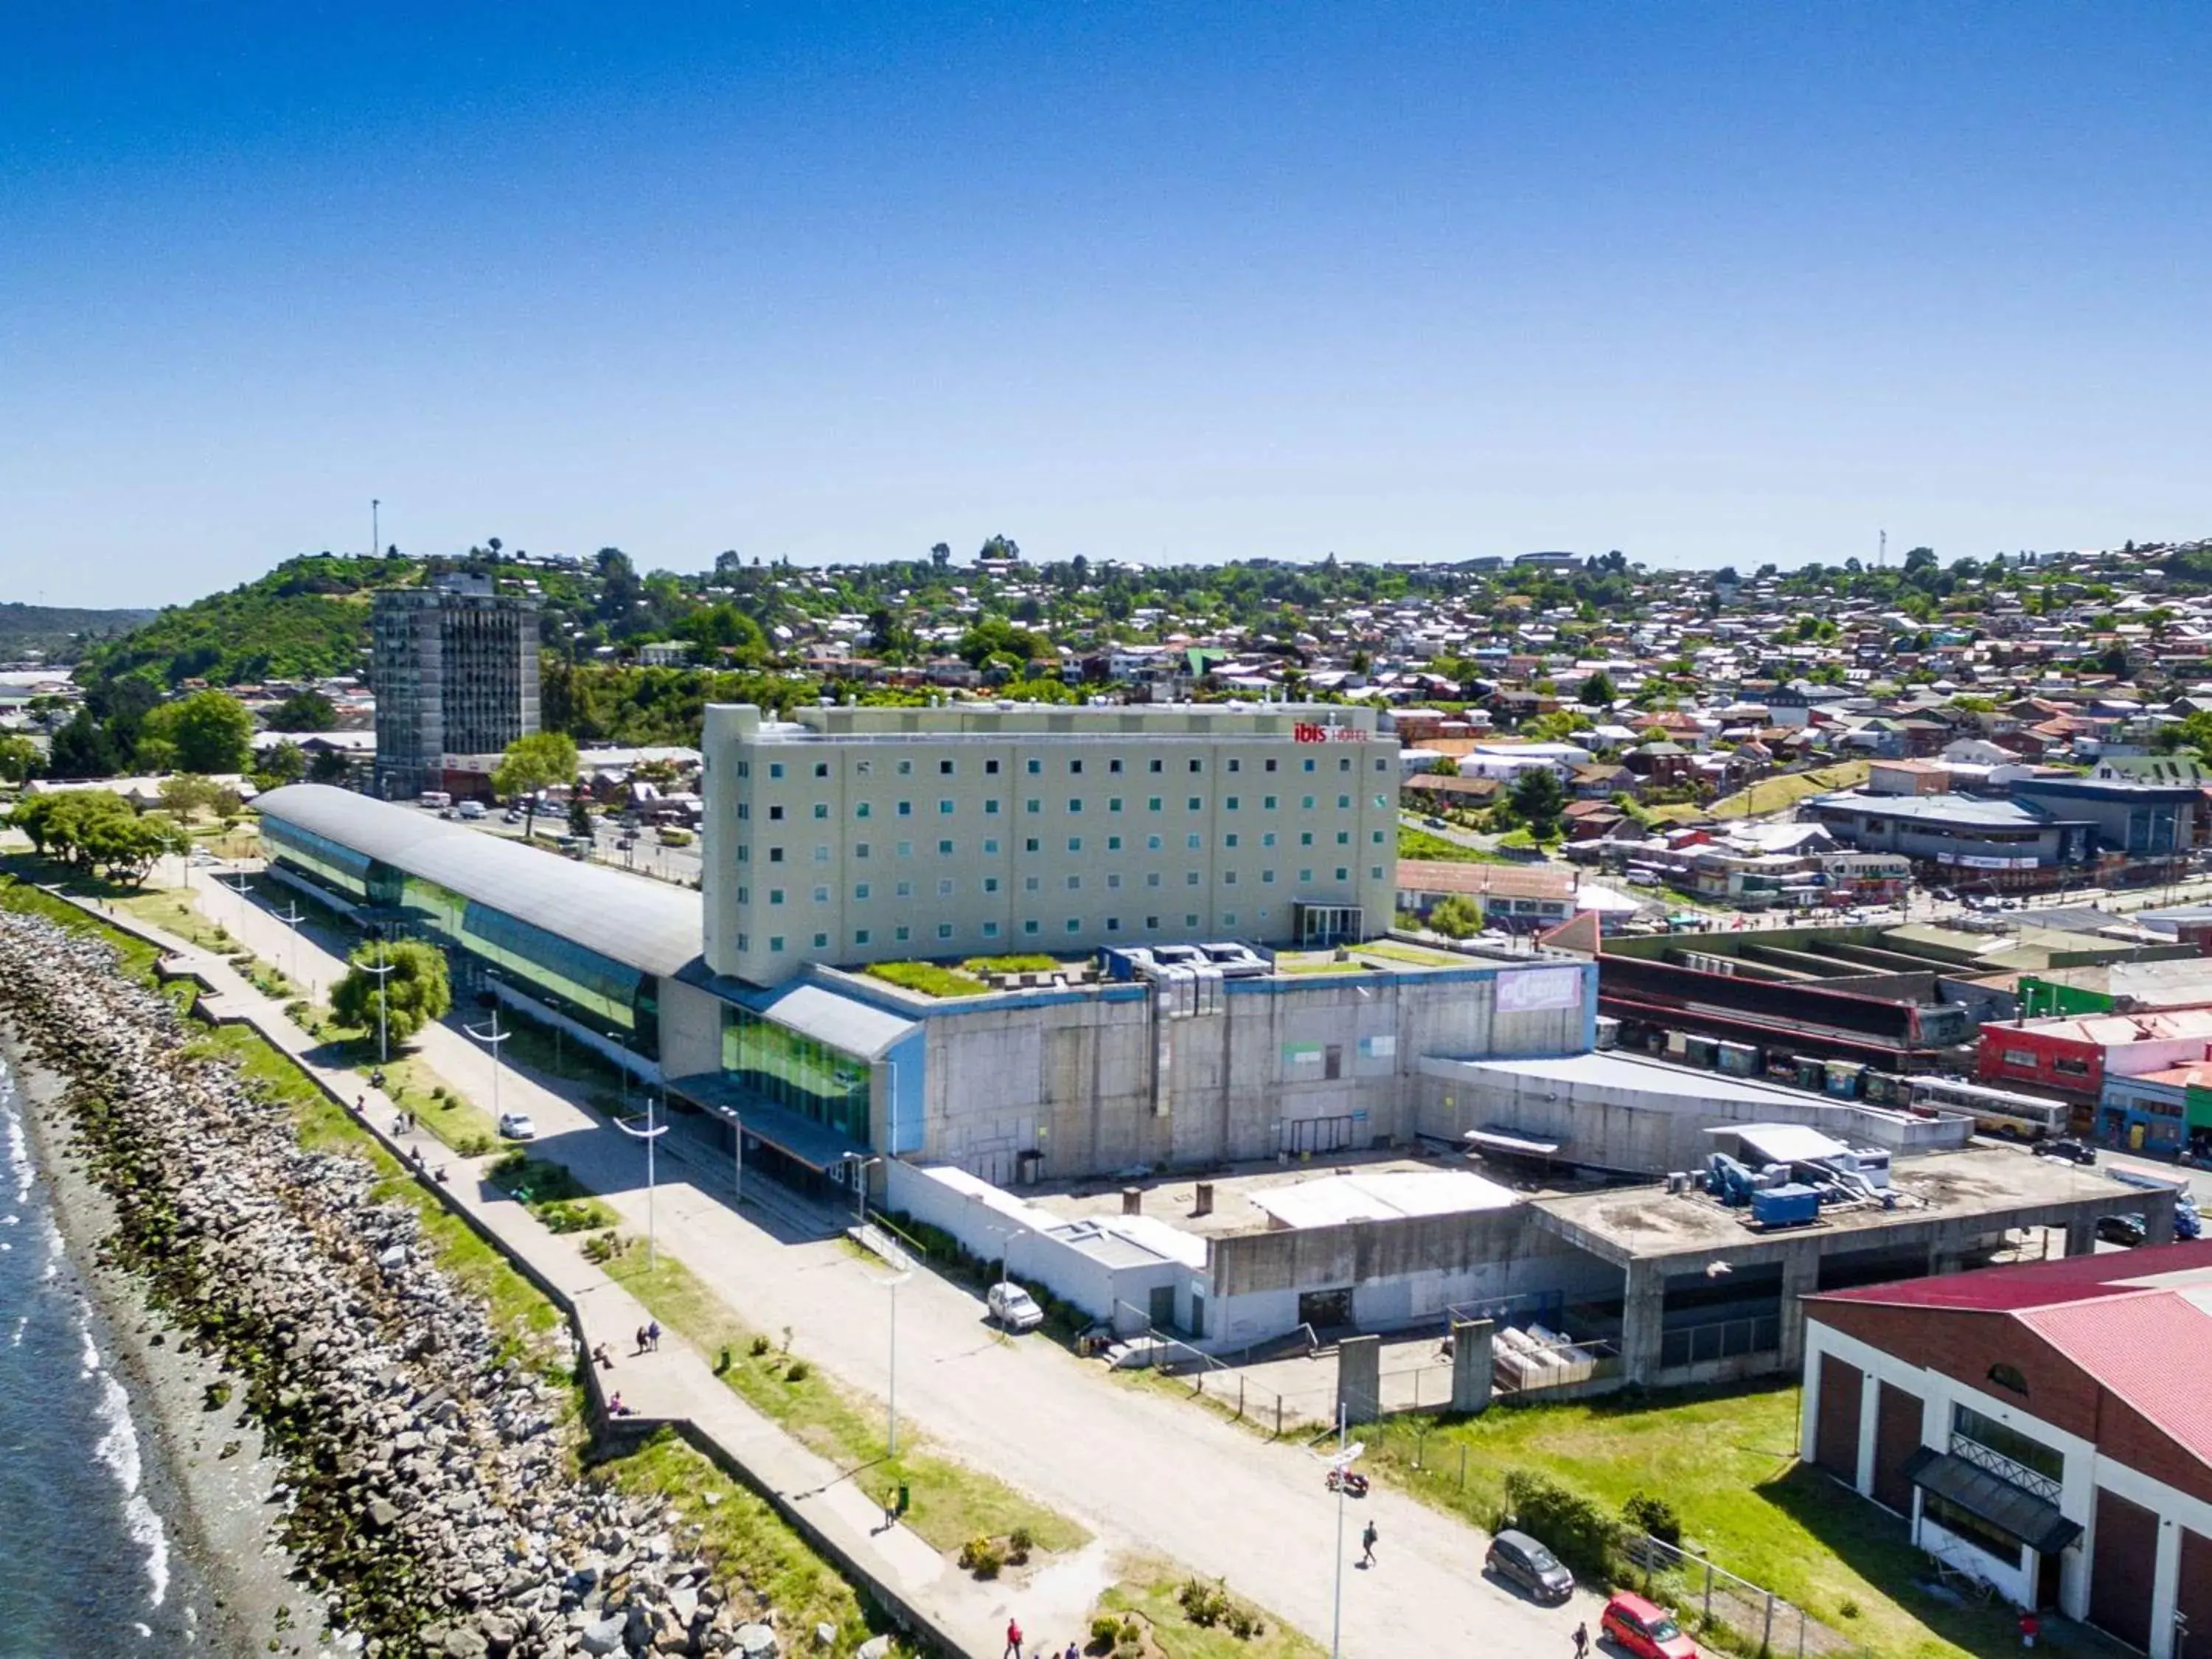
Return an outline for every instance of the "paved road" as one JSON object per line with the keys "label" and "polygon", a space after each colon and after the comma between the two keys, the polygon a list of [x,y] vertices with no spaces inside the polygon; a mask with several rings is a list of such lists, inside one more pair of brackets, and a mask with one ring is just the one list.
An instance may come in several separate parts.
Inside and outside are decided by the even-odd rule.
{"label": "paved road", "polygon": [[[988,1328],[977,1297],[929,1273],[917,1273],[899,1293],[897,1393],[901,1413],[940,1445],[1080,1520],[1114,1548],[1141,1549],[1215,1577],[1325,1643],[1329,1637],[1336,1559],[1336,1504],[1325,1491],[1322,1467],[1297,1445],[1270,1444],[1200,1408],[1122,1381],[1036,1337],[1006,1342]],[[874,1270],[827,1231],[838,1222],[756,1177],[748,1186],[761,1200],[732,1210],[729,1168],[704,1156],[690,1165],[664,1159],[652,1207],[659,1242],[758,1328],[794,1330],[793,1349],[880,1401],[890,1391],[888,1298]],[[1473,1633],[1500,1654],[1565,1653],[1577,1619],[1595,1623],[1601,1604],[1585,1595],[1565,1608],[1542,1609],[1480,1577],[1481,1534],[1411,1499],[1382,1490],[1349,1510],[1350,1554],[1364,1518],[1373,1517],[1382,1535],[1376,1569],[1345,1571],[1344,1651],[1360,1659],[1463,1652]],[[502,1105],[535,1115],[542,1154],[565,1162],[642,1235],[648,1221],[643,1156],[629,1141],[548,1085],[509,1069],[501,1083]],[[490,1099],[490,1066],[481,1048],[447,1025],[417,1039],[428,1064],[481,1104]],[[289,931],[264,912],[215,896],[216,915],[267,959],[282,962]],[[301,969],[327,979],[339,966],[311,943],[301,947]]]}

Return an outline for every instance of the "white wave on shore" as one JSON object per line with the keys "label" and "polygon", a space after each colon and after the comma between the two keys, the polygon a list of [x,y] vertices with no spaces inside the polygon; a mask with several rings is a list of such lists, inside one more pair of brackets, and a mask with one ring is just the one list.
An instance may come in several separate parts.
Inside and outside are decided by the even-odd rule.
{"label": "white wave on shore", "polygon": [[138,1435],[131,1419],[129,1395],[118,1378],[103,1365],[88,1321],[82,1327],[83,1376],[99,1377],[100,1398],[95,1410],[105,1429],[94,1449],[95,1458],[110,1470],[125,1495],[124,1515],[127,1534],[145,1551],[151,1605],[159,1607],[167,1597],[169,1583],[169,1543],[167,1528],[142,1490],[143,1469]]}

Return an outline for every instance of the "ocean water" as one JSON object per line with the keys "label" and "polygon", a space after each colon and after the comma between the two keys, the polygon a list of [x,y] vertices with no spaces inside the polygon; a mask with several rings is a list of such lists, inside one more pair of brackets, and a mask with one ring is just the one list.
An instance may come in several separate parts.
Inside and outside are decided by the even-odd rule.
{"label": "ocean water", "polygon": [[113,1348],[66,1252],[52,1207],[52,1192],[37,1168],[13,1079],[0,1060],[0,1656],[61,1654],[169,1654],[200,1646],[198,1589],[173,1558],[173,1531],[161,1510],[172,1502],[138,1418],[131,1386],[115,1369]]}

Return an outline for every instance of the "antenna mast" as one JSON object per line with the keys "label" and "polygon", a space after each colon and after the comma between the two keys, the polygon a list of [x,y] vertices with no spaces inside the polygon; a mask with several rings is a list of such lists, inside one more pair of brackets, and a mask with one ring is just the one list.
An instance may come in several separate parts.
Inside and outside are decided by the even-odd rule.
{"label": "antenna mast", "polygon": [[1886,568],[1887,531],[1884,529],[1880,532],[1880,538],[1878,546],[1877,569]]}

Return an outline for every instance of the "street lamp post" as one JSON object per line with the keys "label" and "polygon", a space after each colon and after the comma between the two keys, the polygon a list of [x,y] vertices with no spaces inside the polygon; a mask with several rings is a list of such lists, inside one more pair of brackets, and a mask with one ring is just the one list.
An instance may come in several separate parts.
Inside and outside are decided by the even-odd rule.
{"label": "street lamp post", "polygon": [[740,1206],[743,1201],[743,1146],[744,1130],[741,1115],[733,1108],[730,1113],[733,1138],[733,1208]]}
{"label": "street lamp post", "polygon": [[1337,1497],[1336,1537],[1336,1563],[1332,1624],[1331,1659],[1341,1659],[1341,1621],[1344,1564],[1346,1552],[1345,1536],[1346,1486],[1351,1466],[1364,1452],[1364,1443],[1347,1442],[1348,1418],[1346,1403],[1340,1400],[1338,1410],[1339,1438],[1336,1450],[1324,1461],[1334,1474]]}
{"label": "street lamp post", "polygon": [[864,1226],[866,1222],[866,1172],[869,1168],[884,1161],[880,1156],[869,1156],[848,1152],[841,1156],[840,1163],[851,1167],[856,1194],[856,1224]]}
{"label": "street lamp post", "polygon": [[289,903],[285,913],[270,912],[276,918],[286,923],[292,933],[288,945],[289,975],[295,983],[301,983],[298,969],[298,939],[300,925],[304,915],[295,900]]}
{"label": "street lamp post", "polygon": [[634,1139],[644,1140],[646,1146],[648,1188],[648,1272],[657,1265],[657,1238],[654,1201],[656,1184],[655,1141],[669,1129],[666,1122],[654,1123],[653,1097],[648,1092],[645,1097],[647,1127],[641,1130],[624,1121],[617,1121],[617,1127]]}
{"label": "street lamp post", "polygon": [[503,1121],[501,1108],[500,1090],[501,1066],[498,1047],[509,1039],[514,1033],[499,1030],[497,1007],[495,1004],[489,1025],[486,1030],[464,1025],[463,1029],[472,1038],[485,1044],[490,1054],[492,1067],[492,1101],[495,1123]]}
{"label": "street lamp post", "polygon": [[362,970],[375,975],[379,982],[377,999],[379,1036],[379,1066],[378,1086],[382,1087],[382,1070],[388,1063],[388,1024],[386,1016],[387,976],[396,967],[384,961],[384,940],[380,928],[375,936],[377,963],[374,968],[363,964]]}

